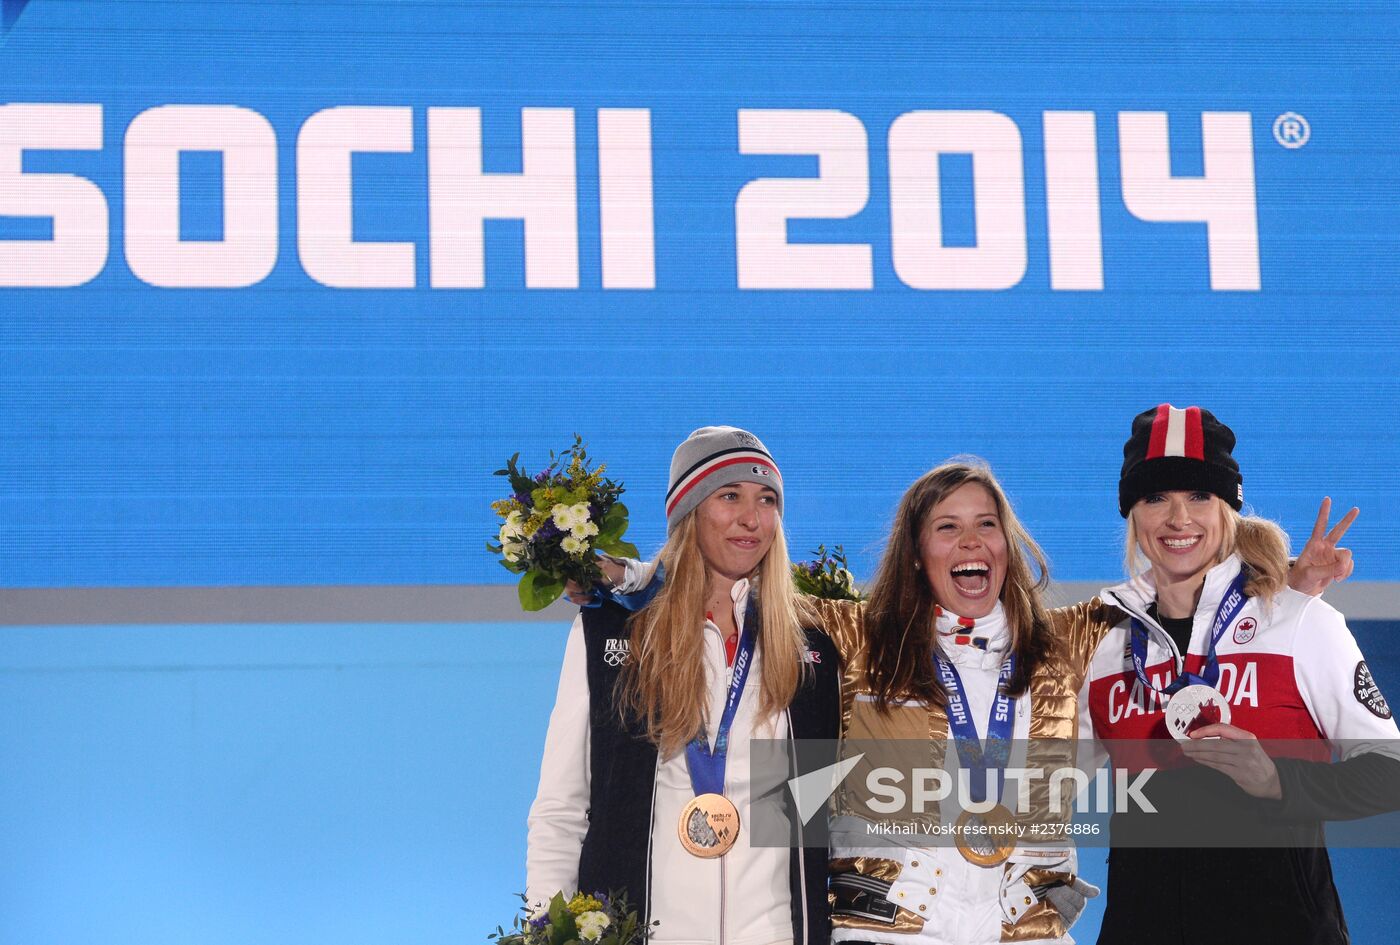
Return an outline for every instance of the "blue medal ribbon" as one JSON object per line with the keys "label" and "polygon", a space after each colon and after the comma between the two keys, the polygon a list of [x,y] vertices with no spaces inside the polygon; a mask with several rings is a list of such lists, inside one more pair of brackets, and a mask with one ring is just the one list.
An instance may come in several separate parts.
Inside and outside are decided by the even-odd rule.
{"label": "blue medal ribbon", "polygon": [[709,747],[707,735],[703,732],[686,746],[687,766],[695,794],[724,794],[728,738],[753,661],[759,624],[756,608],[750,598],[736,654],[726,703],[720,722],[713,751]]}
{"label": "blue medal ribbon", "polygon": [[1005,694],[1004,689],[1014,670],[1015,653],[1008,655],[999,672],[996,693],[987,726],[987,736],[985,744],[979,736],[964,694],[964,688],[955,666],[940,652],[934,651],[937,673],[946,693],[946,713],[961,764],[971,772],[970,794],[973,802],[982,802],[986,795],[986,771],[990,768],[997,772],[997,793],[999,798],[1003,781],[1003,772],[1009,761],[1011,737],[1013,733],[1015,699]]}
{"label": "blue medal ribbon", "polygon": [[1131,620],[1131,656],[1138,680],[1144,687],[1163,694],[1170,695],[1189,685],[1204,685],[1214,688],[1220,673],[1216,646],[1224,632],[1248,599],[1244,592],[1246,574],[1242,570],[1230,584],[1218,608],[1212,625],[1207,655],[1201,676],[1185,671],[1185,653],[1179,668],[1179,675],[1164,688],[1153,686],[1146,675],[1148,628],[1134,616]]}

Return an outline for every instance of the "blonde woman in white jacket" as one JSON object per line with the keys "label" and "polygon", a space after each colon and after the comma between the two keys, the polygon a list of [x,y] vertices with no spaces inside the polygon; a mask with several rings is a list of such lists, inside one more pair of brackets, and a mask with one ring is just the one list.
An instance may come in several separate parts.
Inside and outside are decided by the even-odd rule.
{"label": "blonde woman in white jacket", "polygon": [[558,892],[624,893],[645,922],[658,922],[650,941],[667,945],[824,945],[829,939],[825,847],[768,847],[749,843],[753,791],[748,746],[752,738],[836,739],[839,731],[839,664],[834,649],[794,593],[782,527],[782,478],[776,463],[758,438],[734,427],[706,427],[692,433],[674,452],[667,501],[668,540],[659,557],[669,579],[664,590],[635,614],[611,602],[582,610],[570,633],[529,825],[526,897],[539,905]]}

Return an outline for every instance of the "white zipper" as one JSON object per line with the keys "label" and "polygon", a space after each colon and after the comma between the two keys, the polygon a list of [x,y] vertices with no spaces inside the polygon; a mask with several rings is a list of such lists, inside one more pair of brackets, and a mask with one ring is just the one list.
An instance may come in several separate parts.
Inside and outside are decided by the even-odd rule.
{"label": "white zipper", "polygon": [[658,752],[653,775],[653,788],[648,821],[649,825],[646,861],[646,901],[642,904],[643,908],[642,919],[644,930],[644,936],[649,934],[650,927],[651,905],[654,886],[652,879],[654,824],[657,789],[660,774],[661,762],[660,752]]}
{"label": "white zipper", "polygon": [[[1184,658],[1170,634],[1155,620],[1145,613],[1140,613],[1112,591],[1107,591],[1108,596],[1112,597],[1115,603],[1132,617],[1141,621],[1146,626],[1157,631],[1160,635],[1157,641],[1160,645],[1164,641],[1173,658],[1173,664],[1174,676],[1180,676],[1184,671]],[[1129,640],[1132,632],[1130,627],[1129,632]]]}
{"label": "white zipper", "polygon": [[726,937],[726,869],[727,853],[719,857],[720,875],[720,905],[719,926],[718,945],[724,945]]}
{"label": "white zipper", "polygon": [[[807,912],[805,866],[805,847],[802,821],[799,812],[793,810],[797,818],[797,848],[795,852],[799,873],[798,894],[800,898],[802,919],[801,938],[802,945],[806,945],[809,939],[810,920]],[[790,760],[794,777],[798,774],[795,742],[796,738],[789,708],[785,713],[787,719]]]}

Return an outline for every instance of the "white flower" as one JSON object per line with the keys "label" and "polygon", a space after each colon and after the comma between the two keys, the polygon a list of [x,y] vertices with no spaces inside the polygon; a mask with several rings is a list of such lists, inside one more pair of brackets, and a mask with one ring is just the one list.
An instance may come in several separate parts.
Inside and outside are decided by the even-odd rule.
{"label": "white flower", "polygon": [[571,532],[572,537],[583,540],[598,534],[599,530],[597,525],[590,521],[585,521],[571,528]]}
{"label": "white flower", "polygon": [[553,506],[551,513],[555,525],[562,531],[567,531],[586,520],[587,516],[586,505],[582,518],[578,514],[579,505],[567,506],[561,503]]}
{"label": "white flower", "polygon": [[570,555],[581,555],[585,548],[584,542],[570,535],[564,537],[561,542],[561,547],[564,552]]}
{"label": "white flower", "polygon": [[610,919],[606,914],[600,911],[591,911],[581,914],[576,921],[576,927],[579,933],[581,941],[587,942],[598,941],[606,928],[610,925]]}
{"label": "white flower", "polygon": [[501,527],[499,533],[499,540],[502,547],[502,554],[506,561],[513,563],[519,561],[525,551],[525,534],[524,529],[525,521],[521,512],[517,510],[511,512]]}
{"label": "white flower", "polygon": [[501,527],[499,537],[502,544],[523,537],[524,533],[524,518],[519,509],[511,512]]}

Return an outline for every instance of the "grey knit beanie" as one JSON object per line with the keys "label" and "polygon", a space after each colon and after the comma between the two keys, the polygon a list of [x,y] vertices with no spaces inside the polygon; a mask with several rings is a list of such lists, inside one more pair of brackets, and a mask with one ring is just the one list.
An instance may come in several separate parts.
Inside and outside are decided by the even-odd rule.
{"label": "grey knit beanie", "polygon": [[782,479],[775,462],[760,440],[749,432],[731,426],[708,426],[695,430],[676,448],[671,464],[666,503],[668,533],[707,497],[723,486],[741,482],[752,482],[772,488],[777,494],[778,512],[782,514],[783,500]]}

